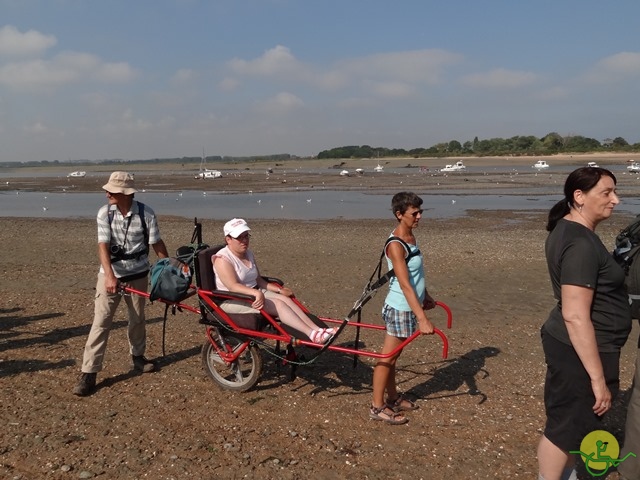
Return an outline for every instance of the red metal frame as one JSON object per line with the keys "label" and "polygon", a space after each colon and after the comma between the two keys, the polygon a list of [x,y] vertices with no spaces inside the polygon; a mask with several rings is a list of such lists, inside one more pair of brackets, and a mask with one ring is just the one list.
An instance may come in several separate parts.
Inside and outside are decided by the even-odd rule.
{"label": "red metal frame", "polygon": [[[222,352],[212,337],[213,327],[207,326],[206,336],[208,340],[224,360],[231,363],[235,361],[238,357],[251,342],[251,338],[277,341],[296,346],[301,345],[318,349],[326,348],[327,350],[356,355],[382,359],[389,358],[396,355],[411,342],[422,334],[418,331],[407,338],[394,350],[386,354],[372,351],[333,345],[332,343],[327,346],[317,344],[307,340],[296,338],[284,330],[280,323],[264,311],[260,312],[275,332],[244,328],[236,324],[231,317],[214,302],[213,298],[221,300],[227,299],[251,301],[245,298],[239,298],[230,292],[216,291],[208,291],[193,287],[187,298],[197,295],[218,317],[228,324],[229,330],[250,338],[235,352]],[[323,321],[329,324],[339,324],[339,330],[334,339],[339,336],[344,327],[351,327],[385,331],[385,326],[351,321],[347,319],[343,320],[325,317],[318,317]],[[172,302],[161,299],[156,300],[169,305],[174,305],[179,309],[201,314],[200,308],[192,306],[182,302]],[[448,355],[448,340],[445,334],[438,328],[434,328],[434,334],[440,337],[443,343],[442,358],[446,359]],[[444,309],[447,315],[447,328],[452,328],[452,311],[445,303],[437,301],[436,306]],[[122,290],[127,293],[143,296],[149,298],[149,293],[123,285]],[[295,302],[306,312],[310,311],[294,297]]]}

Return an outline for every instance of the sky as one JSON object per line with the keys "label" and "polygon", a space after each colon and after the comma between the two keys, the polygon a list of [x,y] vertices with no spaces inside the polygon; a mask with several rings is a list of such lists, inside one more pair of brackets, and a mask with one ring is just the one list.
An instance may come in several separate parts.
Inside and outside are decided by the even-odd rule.
{"label": "sky", "polygon": [[640,2],[634,0],[607,2],[591,0],[107,0],[0,0],[0,162],[54,160],[148,159],[206,155],[243,156],[282,154],[313,156],[324,150],[347,145],[413,149],[445,142],[530,135],[541,137],[551,132],[598,139],[622,137],[629,143],[640,143]]}

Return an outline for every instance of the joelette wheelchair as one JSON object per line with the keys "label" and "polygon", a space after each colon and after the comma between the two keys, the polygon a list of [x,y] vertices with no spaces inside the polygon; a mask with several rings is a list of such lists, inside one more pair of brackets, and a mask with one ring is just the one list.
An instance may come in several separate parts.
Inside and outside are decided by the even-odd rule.
{"label": "joelette wheelchair", "polygon": [[[422,334],[418,331],[408,338],[394,351],[384,355],[377,352],[358,348],[360,329],[386,331],[384,326],[361,322],[361,309],[375,294],[381,285],[372,278],[344,320],[314,315],[295,297],[294,300],[320,328],[333,327],[338,331],[326,344],[314,343],[304,334],[286,325],[262,310],[255,313],[237,314],[225,312],[221,306],[224,301],[231,300],[253,304],[254,296],[216,290],[211,257],[225,245],[210,246],[202,242],[202,225],[195,219],[195,225],[190,245],[179,248],[176,256],[190,266],[195,283],[180,301],[171,301],[161,298],[156,300],[165,304],[165,323],[168,309],[190,312],[199,315],[199,322],[205,326],[205,339],[201,352],[202,362],[209,377],[221,388],[234,391],[246,391],[255,386],[261,376],[263,365],[262,349],[281,362],[291,366],[291,378],[295,377],[296,366],[312,363],[321,354],[326,351],[354,355],[354,365],[358,356],[381,358],[390,358]],[[444,333],[436,328],[434,332],[442,341],[442,358],[448,358],[448,340]],[[346,328],[355,333],[355,342],[337,345],[336,340],[343,337]],[[436,302],[437,307],[444,309],[447,317],[447,329],[452,327],[452,313],[449,307],[441,302]],[[121,285],[122,294],[133,294],[149,297],[148,293]],[[267,282],[283,286],[285,282],[273,277],[264,277]],[[297,347],[304,347],[307,353],[301,355],[296,351]],[[193,299],[197,299],[197,305],[193,305]],[[163,328],[163,351],[164,347],[164,332]]]}

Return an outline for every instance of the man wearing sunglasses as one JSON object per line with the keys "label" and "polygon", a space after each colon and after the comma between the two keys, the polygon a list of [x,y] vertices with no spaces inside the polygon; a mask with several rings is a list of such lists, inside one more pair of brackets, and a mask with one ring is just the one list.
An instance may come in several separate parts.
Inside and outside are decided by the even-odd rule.
{"label": "man wearing sunglasses", "polygon": [[96,288],[93,323],[85,346],[80,378],[73,390],[73,395],[84,396],[91,394],[95,390],[97,372],[102,371],[107,342],[115,313],[122,297],[127,304],[129,320],[128,331],[129,349],[132,356],[133,368],[140,373],[155,371],[156,364],[144,357],[146,345],[145,312],[145,298],[137,295],[122,296],[119,291],[119,284],[125,283],[137,290],[146,291],[148,286],[149,259],[148,254],[150,244],[159,258],[168,257],[166,246],[161,238],[155,214],[151,208],[134,200],[135,189],[133,175],[125,172],[112,172],[108,182],[103,187],[109,203],[100,209],[97,216],[98,234],[98,252],[100,267]]}

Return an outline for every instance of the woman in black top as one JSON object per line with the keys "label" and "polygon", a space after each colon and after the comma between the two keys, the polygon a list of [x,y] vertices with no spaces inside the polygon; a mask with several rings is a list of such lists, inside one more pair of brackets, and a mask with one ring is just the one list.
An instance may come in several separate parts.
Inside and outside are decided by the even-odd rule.
{"label": "woman in black top", "polygon": [[538,447],[539,478],[546,480],[567,479],[575,478],[576,457],[568,452],[579,451],[581,442],[585,435],[598,428],[599,419],[611,408],[611,403],[619,388],[619,363],[620,351],[631,331],[631,314],[624,284],[625,273],[595,234],[595,228],[600,222],[609,218],[619,201],[616,191],[616,178],[609,170],[595,167],[583,167],[572,172],[566,180],[564,190],[565,198],[556,204],[549,212],[545,250],[554,296],[558,301],[541,330],[542,343],[547,367],[544,396],[547,419],[544,432]]}

